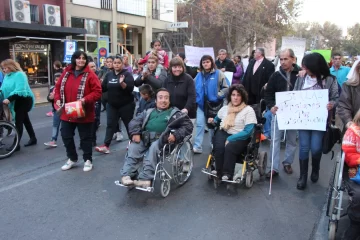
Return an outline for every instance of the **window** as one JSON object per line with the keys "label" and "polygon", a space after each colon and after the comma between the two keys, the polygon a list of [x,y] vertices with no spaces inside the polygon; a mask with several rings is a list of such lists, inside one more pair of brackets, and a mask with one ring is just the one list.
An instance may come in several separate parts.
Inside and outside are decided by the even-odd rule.
{"label": "window", "polygon": [[100,22],[100,35],[110,36],[110,22]]}
{"label": "window", "polygon": [[84,28],[84,19],[78,18],[76,18],[72,17],[71,20],[71,27],[74,28]]}
{"label": "window", "polygon": [[86,19],[86,22],[85,27],[87,31],[87,34],[92,34],[97,35],[98,33],[97,25],[97,21],[96,20]]}
{"label": "window", "polygon": [[30,5],[30,14],[31,22],[38,23],[39,23],[39,9],[37,5]]}

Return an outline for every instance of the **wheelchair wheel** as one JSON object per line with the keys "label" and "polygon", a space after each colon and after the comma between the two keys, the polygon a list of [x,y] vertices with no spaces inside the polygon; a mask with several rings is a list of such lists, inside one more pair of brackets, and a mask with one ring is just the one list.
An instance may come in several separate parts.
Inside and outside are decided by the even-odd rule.
{"label": "wheelchair wheel", "polygon": [[18,132],[15,126],[11,123],[7,121],[1,120],[0,121],[0,159],[5,158],[10,156],[14,153],[16,149],[19,144],[19,141]]}
{"label": "wheelchair wheel", "polygon": [[161,196],[165,198],[166,197],[167,197],[170,191],[171,187],[171,185],[170,180],[166,179],[167,180],[162,180],[160,186],[160,192]]}
{"label": "wheelchair wheel", "polygon": [[190,142],[185,142],[176,153],[173,159],[172,166],[172,173],[175,184],[182,185],[187,181],[191,174],[193,167],[193,153],[192,149],[191,144]]}
{"label": "wheelchair wheel", "polygon": [[247,171],[245,174],[246,181],[245,184],[247,188],[251,188],[253,185],[253,173],[251,171]]}
{"label": "wheelchair wheel", "polygon": [[261,152],[260,151],[259,158],[258,171],[260,176],[264,176],[266,171],[267,165],[267,152],[263,152],[265,151]]}
{"label": "wheelchair wheel", "polygon": [[331,240],[335,240],[337,228],[337,226],[336,222],[330,222],[329,225],[329,230],[328,228],[329,232],[328,239]]}

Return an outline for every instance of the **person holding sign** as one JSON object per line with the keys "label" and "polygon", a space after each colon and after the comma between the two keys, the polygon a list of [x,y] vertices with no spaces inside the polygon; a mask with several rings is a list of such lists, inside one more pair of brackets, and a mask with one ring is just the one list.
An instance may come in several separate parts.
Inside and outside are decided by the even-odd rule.
{"label": "person holding sign", "polygon": [[[296,60],[294,52],[292,49],[286,49],[280,52],[280,63],[281,65],[280,70],[271,75],[265,91],[265,100],[267,107],[273,115],[271,123],[271,133],[272,139],[270,147],[270,156],[274,155],[273,160],[273,170],[268,172],[266,176],[268,178],[272,177],[277,176],[279,172],[280,160],[280,149],[281,139],[283,135],[284,130],[279,130],[277,118],[275,118],[276,112],[278,108],[275,104],[275,93],[278,92],[292,91],[294,87],[297,77],[299,70],[296,64]],[[293,171],[291,165],[294,159],[297,146],[296,137],[296,130],[286,130],[286,143],[285,158],[283,162],[282,162],[284,170],[287,174],[292,174]]]}
{"label": "person holding sign", "polygon": [[[295,84],[294,90],[304,91],[309,90],[315,90],[328,89],[329,91],[327,110],[329,111],[333,109],[337,103],[339,95],[338,92],[338,87],[336,79],[331,74],[326,61],[322,55],[318,53],[312,53],[305,56],[302,61],[303,68],[306,72],[305,76],[298,78]],[[308,172],[309,152],[311,151],[312,168],[311,179],[312,182],[317,182],[319,177],[320,163],[322,155],[322,140],[325,132],[316,130],[299,130],[299,141],[300,145],[299,149],[300,177],[297,184],[297,189],[301,190],[306,189]]]}

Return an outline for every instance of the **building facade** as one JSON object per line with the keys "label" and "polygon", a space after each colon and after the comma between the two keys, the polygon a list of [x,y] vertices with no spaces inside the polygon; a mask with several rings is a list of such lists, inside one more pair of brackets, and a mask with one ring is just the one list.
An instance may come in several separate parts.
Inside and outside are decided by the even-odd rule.
{"label": "building facade", "polygon": [[87,33],[83,35],[73,36],[73,39],[77,40],[79,49],[83,50],[93,57],[97,56],[98,38],[108,39],[109,45],[108,51],[110,55],[119,54],[130,54],[136,58],[144,55],[149,50],[151,41],[155,38],[157,38],[156,34],[167,32],[167,24],[176,20],[176,13],[177,9],[175,0],[66,0],[66,20],[69,26],[79,28],[85,28]]}

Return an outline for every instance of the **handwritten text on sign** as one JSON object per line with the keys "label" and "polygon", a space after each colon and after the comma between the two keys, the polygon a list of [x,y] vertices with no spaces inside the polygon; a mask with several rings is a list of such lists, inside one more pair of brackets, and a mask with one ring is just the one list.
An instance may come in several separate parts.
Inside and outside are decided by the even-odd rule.
{"label": "handwritten text on sign", "polygon": [[278,106],[277,116],[278,126],[280,130],[290,129],[299,130],[314,130],[325,131],[328,114],[327,108],[326,107],[329,101],[328,96],[328,89],[321,90],[308,90],[300,91],[278,92],[276,94],[276,106]]}

